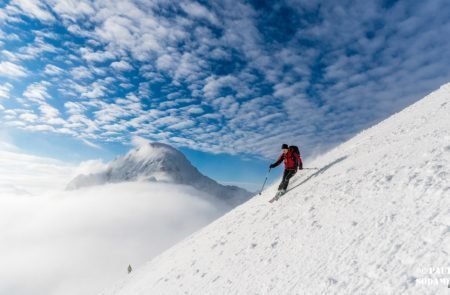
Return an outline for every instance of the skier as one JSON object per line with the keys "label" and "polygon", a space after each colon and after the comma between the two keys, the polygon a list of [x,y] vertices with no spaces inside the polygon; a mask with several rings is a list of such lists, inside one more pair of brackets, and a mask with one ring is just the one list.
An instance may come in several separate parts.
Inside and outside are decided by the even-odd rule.
{"label": "skier", "polygon": [[297,146],[290,146],[290,147],[286,144],[282,144],[282,153],[276,162],[270,165],[270,168],[274,168],[278,166],[283,160],[285,167],[282,180],[278,188],[277,196],[281,196],[285,193],[289,183],[290,178],[297,172],[297,167],[301,170],[303,169],[303,165],[301,157]]}

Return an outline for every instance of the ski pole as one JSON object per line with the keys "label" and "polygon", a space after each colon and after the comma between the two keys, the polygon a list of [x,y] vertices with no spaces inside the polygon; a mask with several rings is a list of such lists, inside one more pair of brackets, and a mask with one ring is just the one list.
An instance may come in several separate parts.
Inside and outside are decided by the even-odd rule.
{"label": "ski pole", "polygon": [[269,168],[269,170],[266,175],[265,180],[262,187],[260,192],[259,194],[260,196],[262,192],[266,182],[268,178],[268,176],[270,172],[271,168]]}
{"label": "ski pole", "polygon": [[317,170],[320,168],[304,168],[301,170]]}

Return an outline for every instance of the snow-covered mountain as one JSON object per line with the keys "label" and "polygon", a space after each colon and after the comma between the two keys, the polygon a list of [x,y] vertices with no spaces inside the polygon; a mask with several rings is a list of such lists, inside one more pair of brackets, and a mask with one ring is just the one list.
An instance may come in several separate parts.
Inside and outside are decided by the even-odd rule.
{"label": "snow-covered mountain", "polygon": [[245,190],[235,186],[224,186],[209,178],[201,174],[187,159],[183,154],[174,148],[166,144],[153,142],[141,146],[128,152],[125,156],[116,159],[109,163],[106,169],[98,173],[86,175],[79,175],[70,182],[67,187],[68,190],[78,189],[83,187],[108,183],[114,183],[130,181],[142,181],[161,182],[188,185],[228,203],[236,205],[248,200],[252,194]]}
{"label": "snow-covered mountain", "polygon": [[269,203],[276,190],[276,185],[231,211],[211,224],[179,243],[131,274],[125,280],[101,294],[129,295],[150,294],[448,294],[450,243],[450,83],[408,108],[360,134],[305,166],[318,167],[318,170],[304,170],[293,178],[288,192],[277,202]]}

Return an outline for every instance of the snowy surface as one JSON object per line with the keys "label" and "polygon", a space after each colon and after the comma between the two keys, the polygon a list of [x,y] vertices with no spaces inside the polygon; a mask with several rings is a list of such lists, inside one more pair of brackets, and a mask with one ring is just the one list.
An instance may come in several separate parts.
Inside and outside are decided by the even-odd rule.
{"label": "snowy surface", "polygon": [[198,190],[206,193],[228,203],[233,206],[240,204],[250,198],[252,194],[246,190],[233,186],[224,186],[209,178],[201,174],[187,159],[183,154],[176,149],[166,144],[153,142],[154,143],[147,143],[137,148],[132,150],[124,156],[116,159],[107,165],[103,171],[96,173],[85,175],[79,175],[70,182],[67,187],[70,190],[91,186],[109,183],[116,183],[132,181],[144,181],[188,185]]}
{"label": "snowy surface", "polygon": [[102,294],[130,295],[149,294],[448,294],[450,238],[450,83],[415,104],[364,132],[305,166],[319,167],[319,171],[305,170],[293,177],[288,193],[272,205],[268,201],[275,193],[276,185],[269,188],[260,196],[255,197],[163,253]]}

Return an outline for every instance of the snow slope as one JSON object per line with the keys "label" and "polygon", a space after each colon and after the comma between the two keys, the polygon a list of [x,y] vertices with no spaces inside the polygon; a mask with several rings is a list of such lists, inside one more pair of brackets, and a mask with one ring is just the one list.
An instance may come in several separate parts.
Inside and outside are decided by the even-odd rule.
{"label": "snow slope", "polygon": [[146,294],[448,294],[450,239],[450,84],[446,84],[417,103],[362,133],[312,162],[304,165],[320,167],[319,171],[305,170],[293,177],[289,192],[272,205],[267,201],[275,194],[276,184],[266,190],[261,197],[256,196],[168,250],[131,274],[125,280],[101,294],[131,295]]}
{"label": "snow slope", "polygon": [[107,183],[115,183],[133,181],[144,181],[169,183],[187,185],[213,196],[234,206],[242,203],[250,198],[252,194],[245,190],[235,186],[224,186],[205,176],[198,171],[181,152],[169,145],[161,143],[153,142],[148,143],[130,151],[124,156],[116,159],[109,163],[105,170],[97,173],[86,175],[78,175],[68,184],[67,189],[72,190],[88,186],[101,185]]}

